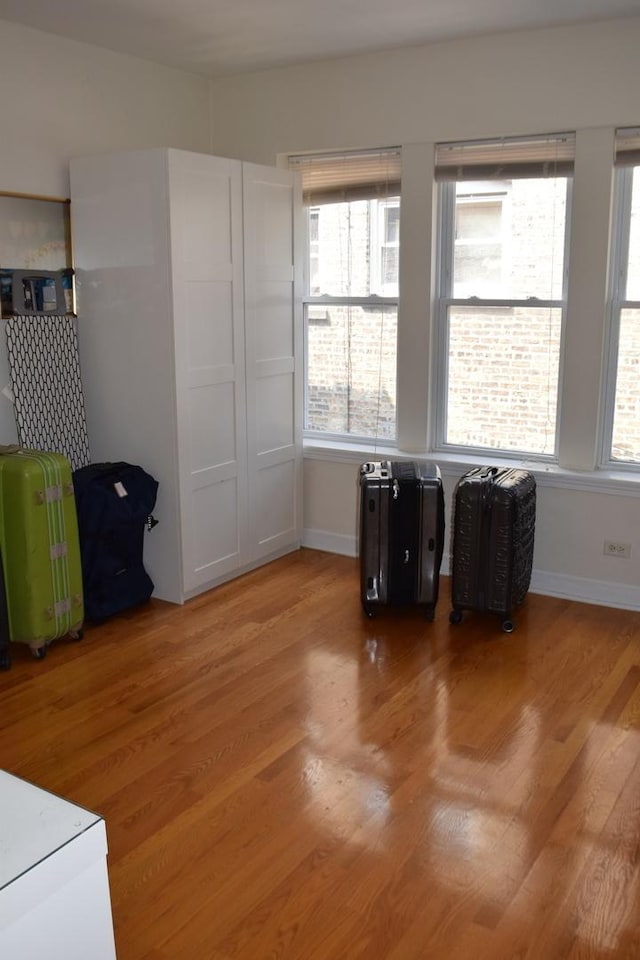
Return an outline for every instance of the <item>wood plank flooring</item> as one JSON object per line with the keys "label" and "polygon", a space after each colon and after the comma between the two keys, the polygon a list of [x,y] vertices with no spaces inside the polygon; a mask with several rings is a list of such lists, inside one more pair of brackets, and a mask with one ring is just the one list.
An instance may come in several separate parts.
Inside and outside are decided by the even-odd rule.
{"label": "wood plank flooring", "polygon": [[516,632],[504,635],[495,617],[468,614],[461,625],[449,625],[448,581],[444,578],[434,624],[413,610],[387,611],[370,621],[360,611],[356,560],[304,549],[177,608],[160,601],[86,631],[83,642],[58,641],[42,663],[16,645],[12,670],[0,675],[0,767],[104,814],[107,826],[112,903],[119,960],[614,960],[640,958],[640,614],[530,595],[518,615]]}

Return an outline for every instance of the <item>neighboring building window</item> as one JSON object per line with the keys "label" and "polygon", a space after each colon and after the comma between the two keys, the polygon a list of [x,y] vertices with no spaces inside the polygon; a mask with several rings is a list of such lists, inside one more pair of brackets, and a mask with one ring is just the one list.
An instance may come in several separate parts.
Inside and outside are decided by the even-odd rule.
{"label": "neighboring building window", "polygon": [[372,290],[382,296],[398,297],[399,238],[400,208],[399,197],[388,200],[380,201],[372,201],[371,220],[371,243],[370,260],[372,271]]}
{"label": "neighboring building window", "polygon": [[616,132],[616,206],[611,271],[611,288],[610,359],[607,398],[605,409],[605,462],[639,465],[640,461],[640,129],[623,129]]}
{"label": "neighboring building window", "polygon": [[509,184],[461,184],[456,195],[455,218],[454,257],[455,297],[484,296],[504,292],[508,277],[509,248],[506,242],[508,238],[507,224],[508,216],[506,208],[509,196]]}
{"label": "neighboring building window", "polygon": [[439,181],[439,282],[438,299],[439,357],[437,447],[443,448],[469,448],[548,457],[556,457],[560,356],[566,304],[565,272],[568,222],[567,212],[575,143],[569,134],[558,137],[437,145],[436,176]]}
{"label": "neighboring building window", "polygon": [[305,326],[305,430],[328,436],[394,441],[396,434],[396,364],[400,201],[400,158],[397,150],[292,158],[289,165],[302,173],[304,199],[307,204],[307,256],[304,304]]}
{"label": "neighboring building window", "polygon": [[320,294],[321,289],[319,271],[320,267],[319,246],[319,225],[320,209],[317,207],[308,209],[308,262],[309,284],[309,294],[314,295]]}

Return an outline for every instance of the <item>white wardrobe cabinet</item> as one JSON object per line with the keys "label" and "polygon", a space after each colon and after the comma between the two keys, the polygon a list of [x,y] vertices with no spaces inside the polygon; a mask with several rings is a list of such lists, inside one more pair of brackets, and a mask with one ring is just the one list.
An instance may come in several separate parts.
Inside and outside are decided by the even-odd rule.
{"label": "white wardrobe cabinet", "polygon": [[299,183],[288,171],[171,149],[150,150],[74,159],[71,163],[71,213],[77,287],[79,343],[92,461],[123,460],[140,464],[158,479],[157,526],[145,539],[145,561],[160,598],[178,603],[228,578],[299,546],[301,537],[302,345],[300,239],[301,201]]}

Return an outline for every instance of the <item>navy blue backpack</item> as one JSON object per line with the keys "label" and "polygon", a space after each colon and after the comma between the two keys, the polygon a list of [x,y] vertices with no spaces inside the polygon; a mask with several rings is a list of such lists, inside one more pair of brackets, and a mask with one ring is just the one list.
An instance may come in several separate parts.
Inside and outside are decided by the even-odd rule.
{"label": "navy blue backpack", "polygon": [[154,585],[143,564],[143,546],[145,531],[152,529],[156,522],[152,515],[159,483],[140,467],[124,462],[89,464],[74,471],[73,478],[78,517],[85,610],[86,620],[101,621],[146,601],[151,597]]}

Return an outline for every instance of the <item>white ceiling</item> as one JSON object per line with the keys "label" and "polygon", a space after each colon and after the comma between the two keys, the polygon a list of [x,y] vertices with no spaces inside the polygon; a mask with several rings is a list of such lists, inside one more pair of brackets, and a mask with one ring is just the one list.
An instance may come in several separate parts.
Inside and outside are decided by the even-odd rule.
{"label": "white ceiling", "polygon": [[166,65],[215,77],[295,63],[489,33],[640,15],[640,0],[0,0],[0,18]]}

